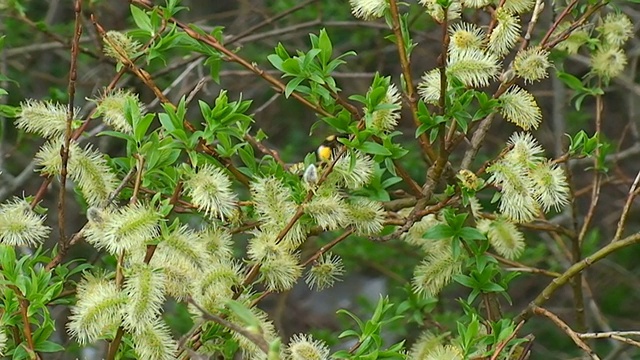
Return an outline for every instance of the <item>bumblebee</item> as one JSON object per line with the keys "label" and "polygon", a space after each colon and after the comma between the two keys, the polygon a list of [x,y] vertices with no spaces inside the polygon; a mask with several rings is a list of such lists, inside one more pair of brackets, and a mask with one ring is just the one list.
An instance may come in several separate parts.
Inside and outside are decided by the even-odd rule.
{"label": "bumblebee", "polygon": [[334,156],[340,149],[344,145],[337,140],[343,136],[337,135],[331,135],[326,137],[322,144],[320,145],[316,151],[317,156],[320,161],[324,163],[329,162],[333,159]]}

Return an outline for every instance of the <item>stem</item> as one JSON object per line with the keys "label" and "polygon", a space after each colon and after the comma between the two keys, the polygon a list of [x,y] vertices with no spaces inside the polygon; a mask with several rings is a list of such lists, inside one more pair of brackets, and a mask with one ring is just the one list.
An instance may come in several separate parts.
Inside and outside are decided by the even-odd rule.
{"label": "stem", "polygon": [[60,189],[58,201],[58,206],[59,248],[62,253],[66,252],[65,216],[66,183],[68,172],[69,150],[72,134],[72,123],[74,119],[74,111],[75,86],[77,75],[77,61],[79,50],[79,42],[82,34],[81,13],[81,0],[76,0],[74,5],[75,21],[74,36],[71,45],[71,55],[68,86],[68,106],[64,142],[60,151],[61,159],[60,184]]}
{"label": "stem", "polygon": [[555,279],[531,302],[529,306],[518,315],[515,319],[516,322],[529,319],[531,317],[534,307],[542,305],[548,301],[554,293],[564,285],[572,278],[581,273],[582,271],[616,251],[635,244],[640,243],[640,233],[636,233],[621,240],[610,243],[591,255],[574,264],[570,267],[560,276]]}
{"label": "stem", "polygon": [[[403,89],[411,110],[413,121],[417,129],[421,124],[418,115],[417,101],[412,76],[410,62],[405,44],[405,40],[402,33],[400,18],[397,1],[395,0],[389,0],[389,5],[390,9],[394,35],[395,35],[397,48],[404,79],[406,84],[406,89]],[[436,158],[436,155],[430,145],[427,135],[424,133],[419,136],[419,143],[423,151],[432,163]]]}

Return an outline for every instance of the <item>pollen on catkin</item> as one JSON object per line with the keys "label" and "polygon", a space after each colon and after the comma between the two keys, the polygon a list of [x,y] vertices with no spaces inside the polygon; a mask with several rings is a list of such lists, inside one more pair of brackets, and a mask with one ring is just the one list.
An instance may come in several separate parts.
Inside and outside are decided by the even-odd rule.
{"label": "pollen on catkin", "polygon": [[535,4],[536,0],[506,0],[502,6],[506,10],[513,13],[520,14],[527,12],[533,8]]}
{"label": "pollen on catkin", "polygon": [[135,57],[141,48],[141,44],[127,35],[117,31],[107,31],[103,40],[104,46],[104,54],[109,57],[124,63],[129,61]]}
{"label": "pollen on catkin", "polygon": [[423,101],[428,104],[437,104],[440,98],[441,90],[440,86],[441,86],[440,69],[433,69],[429,71],[424,73],[418,85],[418,93]]}
{"label": "pollen on catkin", "polygon": [[448,50],[450,54],[456,51],[467,49],[481,49],[484,45],[486,34],[481,28],[474,24],[465,22],[460,22],[454,24],[449,27],[450,42]]}
{"label": "pollen on catkin", "polygon": [[463,360],[464,356],[461,350],[457,347],[453,345],[438,345],[430,352],[429,352],[427,356],[422,359],[426,360]]}
{"label": "pollen on catkin", "polygon": [[548,211],[552,208],[558,211],[569,203],[569,186],[567,182],[566,174],[562,168],[556,164],[553,164],[549,161],[545,161],[530,170],[530,175],[535,186],[533,192],[536,199],[545,211]]}
{"label": "pollen on catkin", "polygon": [[309,202],[304,205],[304,209],[305,213],[312,217],[319,226],[326,230],[333,230],[338,229],[346,213],[344,202],[341,196],[337,192],[326,196],[314,196]]}
{"label": "pollen on catkin", "polygon": [[502,195],[500,199],[499,209],[502,214],[511,220],[517,223],[526,223],[531,221],[540,214],[540,207],[534,197],[534,184],[528,174],[528,170],[524,165],[502,159],[487,168],[487,172],[491,175],[489,182],[500,187]]}
{"label": "pollen on catkin", "polygon": [[91,244],[100,249],[104,248],[111,254],[117,255],[124,251],[130,253],[144,249],[146,242],[151,240],[159,234],[159,230],[158,226],[161,216],[156,210],[146,204],[138,204],[125,206],[111,211],[105,211],[103,214],[104,220],[101,224],[93,223],[85,232],[85,238]]}
{"label": "pollen on catkin", "polygon": [[[68,109],[67,105],[48,101],[30,100],[20,103],[20,110],[15,121],[16,127],[27,132],[37,134],[45,138],[51,138],[60,137],[64,135],[66,131],[68,114]],[[73,121],[80,108],[74,108]]]}
{"label": "pollen on catkin", "polygon": [[620,75],[624,70],[627,63],[627,56],[622,49],[614,47],[600,47],[591,55],[591,73],[604,79],[607,80]]}
{"label": "pollen on catkin", "polygon": [[511,147],[511,148],[504,157],[505,160],[518,166],[523,166],[527,169],[531,169],[537,166],[544,161],[543,155],[544,151],[535,138],[529,132],[516,132],[510,136],[508,143]]}
{"label": "pollen on catkin", "polygon": [[[105,159],[105,155],[96,150],[92,149],[89,144],[84,150],[75,141],[71,141],[69,145],[69,157],[67,165],[67,169],[70,179],[76,183],[88,204],[91,206],[104,206],[109,197],[117,186],[118,180]],[[63,143],[62,139],[58,138],[49,141],[42,146],[35,156],[36,163],[41,167],[39,171],[50,176],[56,176],[60,174],[62,169],[62,160],[60,154],[60,150]]]}
{"label": "pollen on catkin", "polygon": [[[254,316],[258,323],[257,328],[253,330],[262,336],[268,344],[278,337],[273,323],[264,311],[256,307],[252,307],[248,309]],[[257,347],[255,343],[248,339],[244,335],[232,330],[231,332],[233,338],[238,344],[242,350],[244,359],[266,359],[266,356],[261,349]],[[229,316],[229,320],[241,327],[246,329],[247,324],[236,315],[233,313]]]}
{"label": "pollen on catkin", "polygon": [[500,66],[497,57],[492,54],[489,54],[479,49],[471,48],[468,48],[457,51],[452,51],[449,57],[449,62],[447,66],[447,74],[454,77],[460,81],[465,85],[471,87],[481,87],[489,85],[490,81],[496,78]]}
{"label": "pollen on catkin", "polygon": [[542,113],[535,99],[532,94],[516,85],[513,85],[503,94],[499,98],[500,104],[500,111],[502,115],[506,120],[515,124],[525,130],[537,129],[542,119]]}
{"label": "pollen on catkin", "polygon": [[453,277],[461,273],[464,260],[464,256],[454,257],[450,246],[446,247],[440,247],[429,253],[425,259],[415,268],[412,282],[414,290],[425,297],[432,297],[437,295],[446,285],[450,283]]}
{"label": "pollen on catkin", "polygon": [[353,226],[357,235],[365,236],[370,235],[374,235],[380,232],[383,228],[383,223],[385,212],[380,203],[364,198],[359,197],[357,198],[350,199],[350,201],[345,203],[346,207],[347,215],[344,221],[344,226],[348,225]]}
{"label": "pollen on catkin", "polygon": [[383,16],[385,11],[388,7],[388,2],[385,0],[349,0],[352,10],[352,14],[356,17],[360,19],[367,20],[372,20],[380,18]]}
{"label": "pollen on catkin", "polygon": [[[386,93],[379,105],[383,105],[390,108],[381,109],[371,112],[373,113],[366,115],[370,117],[370,124],[372,128],[382,131],[392,131],[396,126],[400,117],[401,103],[401,97],[395,84],[389,82]],[[364,111],[368,114],[368,109],[365,107]],[[370,93],[373,89],[368,89]]]}
{"label": "pollen on catkin", "polygon": [[222,290],[227,291],[231,294],[233,293],[232,288],[241,284],[243,279],[243,270],[241,264],[232,259],[227,259],[207,264],[206,271],[198,281],[197,289],[204,293],[215,290],[220,291]]}
{"label": "pollen on catkin", "polygon": [[178,343],[171,335],[171,331],[164,321],[160,318],[156,318],[154,322],[146,323],[134,333],[133,341],[134,343],[134,350],[140,359],[169,360],[175,359],[178,348]]}
{"label": "pollen on catkin", "polygon": [[409,359],[424,359],[431,353],[439,346],[442,345],[444,335],[437,336],[430,331],[423,331],[411,348]]}
{"label": "pollen on catkin", "polygon": [[[438,22],[444,21],[445,17],[445,8],[435,0],[419,0],[420,4],[421,4],[425,7],[426,11],[431,17]],[[462,9],[462,3],[458,0],[454,0],[450,2],[450,3],[446,13],[446,17],[447,21],[451,21],[460,18]]]}
{"label": "pollen on catkin", "polygon": [[[368,184],[373,176],[375,163],[372,158],[357,150],[355,150],[339,158],[327,179],[328,183],[334,183],[352,190],[356,190]],[[355,163],[353,167],[351,165],[351,160],[352,156],[355,157]]]}
{"label": "pollen on catkin", "polygon": [[466,8],[470,8],[479,9],[484,7],[490,4],[492,2],[489,0],[462,0],[462,5]]}
{"label": "pollen on catkin", "polygon": [[[214,261],[205,267],[202,274],[196,278],[193,295],[194,300],[202,307],[208,311],[213,312],[217,312],[221,308],[233,297],[234,287],[241,285],[243,278],[243,273],[242,266],[238,263],[231,259]],[[200,314],[200,311],[193,309],[195,314]]]}
{"label": "pollen on catkin", "polygon": [[90,206],[104,206],[112,193],[115,191],[118,181],[117,177],[105,159],[105,155],[98,151],[93,149],[90,145],[83,149],[79,148],[70,155],[69,164],[69,171],[72,179],[78,186],[85,199]]}
{"label": "pollen on catkin", "polygon": [[38,214],[32,211],[30,205],[24,200],[16,197],[4,204],[0,205],[0,244],[11,246],[35,246],[41,244],[48,236],[51,229],[44,224],[45,217]]}
{"label": "pollen on catkin", "polygon": [[182,300],[193,296],[193,288],[194,280],[202,275],[203,269],[197,263],[193,263],[181,256],[175,256],[170,253],[171,249],[165,247],[160,251],[156,250],[149,264],[155,268],[162,268],[164,275],[164,291],[166,295],[174,297],[177,300]]}
{"label": "pollen on catkin", "polygon": [[319,258],[312,266],[309,270],[305,279],[306,282],[310,289],[322,290],[330,287],[345,273],[341,258],[330,253],[326,253]]}
{"label": "pollen on catkin", "polygon": [[508,259],[515,260],[521,255],[524,250],[525,246],[524,236],[516,226],[514,223],[503,217],[499,217],[494,220],[486,219],[482,219],[477,222],[477,229],[486,235],[490,244],[502,256]]}
{"label": "pollen on catkin", "polygon": [[119,290],[113,280],[109,280],[100,275],[86,274],[84,278],[78,285],[76,289],[77,302],[71,309],[71,314],[67,327],[69,334],[81,344],[93,343],[100,338],[115,330],[121,323],[122,319],[122,311],[127,301],[125,294]]}
{"label": "pollen on catkin", "polygon": [[138,108],[141,113],[144,112],[144,106],[139,99],[138,95],[126,90],[118,89],[118,90],[106,92],[100,98],[94,101],[97,105],[96,112],[96,116],[102,116],[103,122],[118,131],[128,134],[133,134],[133,129],[132,124],[127,120],[126,113],[127,106],[128,103]]}
{"label": "pollen on catkin", "polygon": [[330,351],[327,345],[321,341],[313,339],[312,335],[302,334],[297,334],[292,336],[286,350],[287,359],[294,360],[328,360]]}
{"label": "pollen on catkin", "polygon": [[232,216],[236,207],[237,197],[233,191],[231,181],[227,175],[220,169],[210,164],[206,164],[198,169],[186,175],[186,180],[184,183],[184,187],[187,194],[191,199],[194,205],[208,216],[213,219],[219,218],[223,221]]}
{"label": "pollen on catkin", "polygon": [[434,214],[428,214],[418,221],[413,224],[409,230],[405,233],[400,236],[406,242],[412,245],[421,247],[424,250],[428,252],[431,249],[433,249],[433,242],[427,239],[423,238],[424,233],[431,228],[441,223]]}
{"label": "pollen on catkin", "polygon": [[261,263],[260,270],[260,274],[268,290],[277,292],[289,290],[293,287],[302,274],[302,268],[299,262],[298,255],[284,252],[277,257],[266,257]]}
{"label": "pollen on catkin", "polygon": [[127,302],[123,309],[124,316],[123,323],[126,329],[133,332],[137,332],[143,329],[143,327],[153,322],[161,314],[161,307],[165,299],[164,291],[165,285],[165,276],[162,270],[143,263],[139,263],[133,265],[128,271],[128,275],[125,280],[123,290],[127,297]]}
{"label": "pollen on catkin", "polygon": [[251,261],[258,263],[268,258],[277,257],[288,251],[292,251],[295,249],[290,249],[281,244],[277,244],[276,241],[278,231],[268,231],[264,229],[259,230],[255,229],[249,232],[253,236],[249,241],[247,248],[247,255]]}
{"label": "pollen on catkin", "polygon": [[533,47],[517,53],[513,63],[513,68],[517,76],[522,77],[525,81],[525,83],[529,82],[530,83],[546,78],[548,75],[547,69],[551,66],[549,59],[549,52],[537,47]]}
{"label": "pollen on catkin", "polygon": [[258,179],[251,184],[251,192],[255,210],[259,214],[261,219],[278,224],[287,223],[294,213],[297,207],[296,203],[292,200],[291,191],[282,181],[274,177],[267,177]]}
{"label": "pollen on catkin", "polygon": [[495,16],[497,21],[497,24],[489,36],[488,49],[497,56],[502,57],[509,53],[513,48],[517,41],[520,35],[520,20],[518,16],[512,12],[504,8],[500,8],[496,10]]}
{"label": "pollen on catkin", "polygon": [[226,229],[219,227],[208,227],[198,232],[197,237],[206,250],[206,256],[213,260],[217,260],[230,259],[233,254],[233,247],[232,236]]}
{"label": "pollen on catkin", "polygon": [[605,46],[614,47],[620,47],[629,39],[634,35],[634,27],[631,21],[627,15],[620,13],[609,13],[603,20],[601,25],[596,28],[600,34]]}
{"label": "pollen on catkin", "polygon": [[8,327],[4,324],[0,324],[0,356],[4,356],[5,354],[6,346],[8,339],[6,332],[6,330]]}

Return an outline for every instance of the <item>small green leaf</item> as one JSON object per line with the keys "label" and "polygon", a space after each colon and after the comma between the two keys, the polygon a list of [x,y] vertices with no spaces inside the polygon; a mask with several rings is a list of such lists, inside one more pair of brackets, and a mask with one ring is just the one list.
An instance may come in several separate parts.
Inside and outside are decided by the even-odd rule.
{"label": "small green leaf", "polygon": [[318,46],[321,51],[320,57],[323,64],[327,64],[330,60],[332,55],[332,44],[330,39],[327,33],[326,29],[321,29],[318,41]]}
{"label": "small green leaf", "polygon": [[153,34],[153,30],[150,19],[147,13],[141,9],[133,5],[130,5],[130,8],[134,21],[139,28],[146,31],[150,34]]}
{"label": "small green leaf", "polygon": [[47,341],[40,342],[36,344],[35,345],[35,350],[39,352],[56,352],[63,351],[66,349],[61,345],[47,340]]}
{"label": "small green leaf", "polygon": [[442,239],[452,237],[454,233],[450,226],[445,224],[437,224],[425,232],[422,237],[429,239]]}
{"label": "small green leaf", "polygon": [[367,141],[357,148],[360,150],[366,153],[376,155],[377,155],[389,156],[393,154],[388,149],[381,145],[377,143],[369,141]]}
{"label": "small green leaf", "polygon": [[288,83],[287,84],[285,90],[285,97],[288,98],[296,89],[304,79],[305,78],[299,77],[295,78]]}

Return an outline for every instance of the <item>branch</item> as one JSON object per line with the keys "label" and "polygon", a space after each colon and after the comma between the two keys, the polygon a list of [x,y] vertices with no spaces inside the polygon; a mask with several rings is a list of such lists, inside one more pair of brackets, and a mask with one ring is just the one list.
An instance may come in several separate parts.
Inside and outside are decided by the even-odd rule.
{"label": "branch", "polygon": [[560,276],[555,279],[532,301],[530,305],[515,318],[516,322],[530,318],[534,308],[538,307],[546,303],[555,292],[564,285],[572,278],[596,262],[601,260],[611,254],[626,247],[640,243],[640,232],[618,241],[610,243],[591,255],[574,264],[570,267]]}
{"label": "branch", "polygon": [[[418,128],[421,124],[418,116],[417,101],[415,93],[409,58],[405,46],[405,40],[402,34],[402,31],[400,23],[400,17],[398,9],[398,5],[396,0],[389,0],[393,30],[396,40],[395,41],[397,48],[404,79],[406,83],[406,89],[403,89],[410,107],[414,125]],[[423,151],[427,156],[431,162],[435,161],[436,155],[430,145],[427,135],[424,133],[419,136],[419,143]],[[446,57],[446,53],[442,55]]]}
{"label": "branch", "polygon": [[212,321],[221,325],[243,336],[253,343],[261,350],[266,354],[270,353],[269,352],[269,346],[264,338],[256,335],[246,329],[226,320],[223,318],[208,312],[194,301],[192,298],[187,298],[186,302],[193,305],[201,312],[204,319]]}
{"label": "branch", "polygon": [[534,306],[532,310],[536,315],[540,315],[544,316],[548,318],[553,322],[571,338],[577,346],[581,348],[591,359],[596,360],[600,360],[596,353],[580,338],[579,334],[572,330],[567,324],[554,314],[547,310],[538,306]]}

